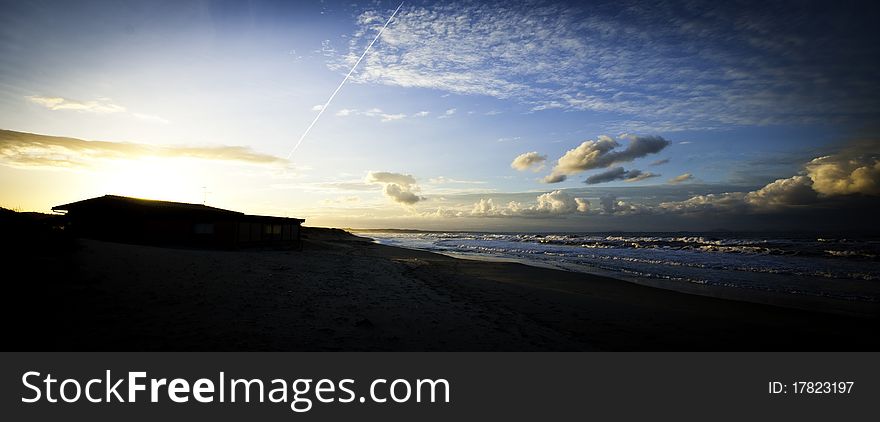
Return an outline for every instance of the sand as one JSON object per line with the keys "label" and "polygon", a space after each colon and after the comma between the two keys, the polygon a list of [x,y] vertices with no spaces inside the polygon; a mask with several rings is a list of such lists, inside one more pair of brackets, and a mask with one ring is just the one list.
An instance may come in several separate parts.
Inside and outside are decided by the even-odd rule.
{"label": "sand", "polygon": [[518,263],[464,260],[426,252],[385,246],[340,231],[310,230],[302,251],[261,250],[225,251],[166,248],[78,239],[70,248],[41,258],[26,257],[13,264],[19,270],[7,284],[10,302],[6,309],[15,350],[299,350],[322,351],[385,350],[403,351],[662,350],[876,350],[876,315],[847,316],[699,296],[592,275],[526,266]]}

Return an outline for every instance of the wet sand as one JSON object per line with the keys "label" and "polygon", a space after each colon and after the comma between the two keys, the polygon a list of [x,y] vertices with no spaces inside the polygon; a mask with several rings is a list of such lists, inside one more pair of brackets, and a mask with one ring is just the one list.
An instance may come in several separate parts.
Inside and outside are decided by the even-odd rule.
{"label": "wet sand", "polygon": [[7,318],[16,318],[10,333],[18,350],[342,350],[515,351],[546,350],[877,350],[876,316],[845,316],[700,296],[635,284],[604,277],[529,266],[517,263],[464,260],[438,254],[379,245],[340,231],[311,229],[302,251],[222,251],[164,248],[81,239],[66,253],[20,268],[9,287]]}

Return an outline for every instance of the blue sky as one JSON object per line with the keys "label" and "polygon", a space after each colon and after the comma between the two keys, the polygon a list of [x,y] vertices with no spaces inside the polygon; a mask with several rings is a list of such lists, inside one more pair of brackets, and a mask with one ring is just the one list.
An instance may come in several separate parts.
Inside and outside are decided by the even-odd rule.
{"label": "blue sky", "polygon": [[[871,29],[869,6],[791,2],[624,2],[562,3],[406,2],[290,159],[285,159],[336,87],[399,3],[393,2],[150,2],[3,2],[0,27],[0,129],[6,129],[0,154],[0,206],[44,211],[57,204],[109,193],[193,202],[207,198],[210,205],[258,213],[306,217],[311,224],[353,227],[407,227],[441,229],[638,230],[775,227],[780,220],[798,228],[818,215],[845,215],[857,225],[880,190],[876,134],[878,37]],[[41,135],[74,138],[88,143],[50,139]]]}

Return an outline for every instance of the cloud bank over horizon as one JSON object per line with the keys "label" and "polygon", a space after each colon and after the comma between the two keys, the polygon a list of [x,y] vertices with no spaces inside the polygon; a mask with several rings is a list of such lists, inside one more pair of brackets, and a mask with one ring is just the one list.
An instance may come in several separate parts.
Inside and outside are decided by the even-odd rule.
{"label": "cloud bank over horizon", "polygon": [[91,141],[74,138],[51,136],[5,130],[0,129],[0,163],[19,168],[68,168],[87,167],[91,162],[103,160],[126,159],[135,159],[144,157],[189,158],[216,161],[234,161],[259,165],[285,166],[289,164],[287,160],[272,155],[255,152],[251,148],[242,146],[201,146],[153,145],[140,143],[97,141]]}

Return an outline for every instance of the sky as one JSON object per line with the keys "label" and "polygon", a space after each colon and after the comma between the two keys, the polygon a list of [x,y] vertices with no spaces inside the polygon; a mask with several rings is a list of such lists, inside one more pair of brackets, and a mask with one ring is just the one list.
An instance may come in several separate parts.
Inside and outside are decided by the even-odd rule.
{"label": "sky", "polygon": [[[515,2],[405,2],[389,22],[400,2],[168,1],[0,1],[0,207],[48,213],[53,206],[107,194],[198,203],[251,213],[305,218],[307,225],[364,228],[531,231],[812,230],[874,230],[880,195],[880,90],[877,76],[880,45],[869,2],[703,2],[699,1]],[[387,27],[368,51],[364,51],[386,23]],[[352,72],[328,105],[328,98]]]}

